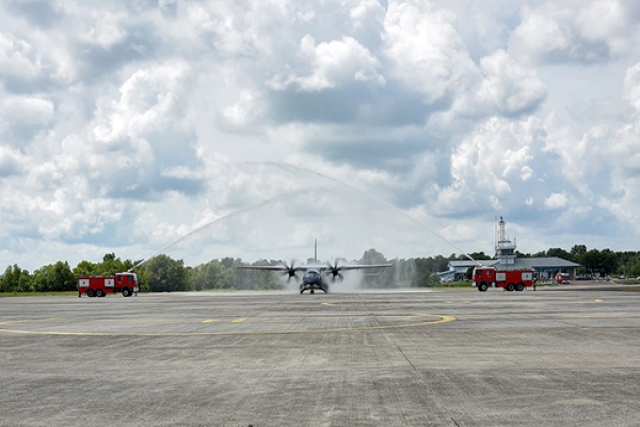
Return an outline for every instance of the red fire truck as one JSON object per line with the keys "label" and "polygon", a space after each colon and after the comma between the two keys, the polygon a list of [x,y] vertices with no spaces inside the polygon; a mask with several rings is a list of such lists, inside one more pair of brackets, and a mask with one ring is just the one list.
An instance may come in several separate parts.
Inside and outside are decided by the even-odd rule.
{"label": "red fire truck", "polygon": [[482,292],[486,291],[489,287],[504,288],[508,291],[522,291],[527,287],[533,286],[533,271],[529,269],[499,269],[495,267],[475,267],[473,273],[473,286],[478,288],[478,290]]}
{"label": "red fire truck", "polygon": [[89,297],[103,297],[110,293],[122,293],[123,296],[130,297],[134,292],[138,293],[138,279],[135,273],[128,272],[124,273],[119,273],[109,276],[84,276],[78,278],[78,285],[79,297],[83,292]]}

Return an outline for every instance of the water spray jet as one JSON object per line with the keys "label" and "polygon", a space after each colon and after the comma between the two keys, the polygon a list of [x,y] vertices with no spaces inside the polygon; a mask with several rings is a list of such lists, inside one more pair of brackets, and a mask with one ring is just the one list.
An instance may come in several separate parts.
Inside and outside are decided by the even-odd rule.
{"label": "water spray jet", "polygon": [[481,264],[477,261],[469,254],[425,224],[412,217],[405,212],[389,202],[381,198],[360,189],[354,186],[337,179],[313,170],[305,169],[287,163],[265,162],[265,163],[285,170],[303,172],[310,174],[314,174],[322,178],[329,180],[353,191],[357,192],[386,206],[391,208],[413,222],[419,225],[427,230],[435,236],[447,243],[457,250],[470,260],[476,263],[480,266]]}
{"label": "water spray jet", "polygon": [[145,264],[155,257],[164,252],[168,249],[176,245],[194,235],[220,222],[239,215],[253,212],[281,200],[293,197],[313,191],[318,192],[329,191],[331,188],[321,187],[312,189],[306,188],[285,193],[271,198],[262,202],[237,210],[205,224],[192,231],[173,242],[165,246],[147,258],[146,258],[135,265],[128,270],[130,272],[139,267]]}

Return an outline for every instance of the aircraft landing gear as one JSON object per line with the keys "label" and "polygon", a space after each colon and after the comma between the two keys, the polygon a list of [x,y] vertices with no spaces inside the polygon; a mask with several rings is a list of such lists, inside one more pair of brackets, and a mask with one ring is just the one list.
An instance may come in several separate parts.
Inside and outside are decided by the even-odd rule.
{"label": "aircraft landing gear", "polygon": [[310,294],[314,294],[314,290],[312,290],[314,289],[310,290]]}

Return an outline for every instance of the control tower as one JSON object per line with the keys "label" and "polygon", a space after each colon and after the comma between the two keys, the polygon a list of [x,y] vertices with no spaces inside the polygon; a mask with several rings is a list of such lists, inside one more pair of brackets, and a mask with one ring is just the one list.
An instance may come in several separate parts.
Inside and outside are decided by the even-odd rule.
{"label": "control tower", "polygon": [[506,224],[501,216],[498,225],[498,232],[495,249],[495,257],[498,261],[498,265],[506,267],[514,265],[516,256],[515,251],[516,249],[515,238],[513,242],[506,236],[505,224]]}

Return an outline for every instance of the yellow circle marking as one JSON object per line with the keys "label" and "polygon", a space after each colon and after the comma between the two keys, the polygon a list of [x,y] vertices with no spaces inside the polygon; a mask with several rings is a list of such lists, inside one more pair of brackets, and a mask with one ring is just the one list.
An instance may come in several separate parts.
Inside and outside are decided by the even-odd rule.
{"label": "yellow circle marking", "polygon": [[567,399],[569,400],[564,400],[558,401],[555,403],[566,405],[602,405],[602,402],[596,400],[590,399]]}
{"label": "yellow circle marking", "polygon": [[574,304],[588,304],[599,303],[603,303],[603,299],[597,298],[596,299],[588,301],[579,301],[571,302]]}
{"label": "yellow circle marking", "polygon": [[[28,320],[0,322],[0,332],[9,333],[35,335],[83,336],[106,336],[121,337],[125,336],[138,337],[145,337],[156,336],[160,337],[183,336],[205,336],[228,335],[264,335],[330,332],[357,331],[387,329],[395,329],[431,325],[450,322],[456,320],[454,316],[422,314],[414,314],[410,316],[437,318],[437,320],[414,322],[394,325],[378,326],[346,327],[315,329],[300,329],[269,331],[232,331],[210,332],[151,332],[147,333],[143,332],[120,333],[100,332],[81,332],[59,331],[39,331],[20,329],[13,329],[2,327],[4,325],[10,325],[18,323],[27,323],[38,322],[35,320]],[[241,318],[232,322],[237,323],[244,321],[246,318]],[[50,321],[59,319],[42,319]]]}

